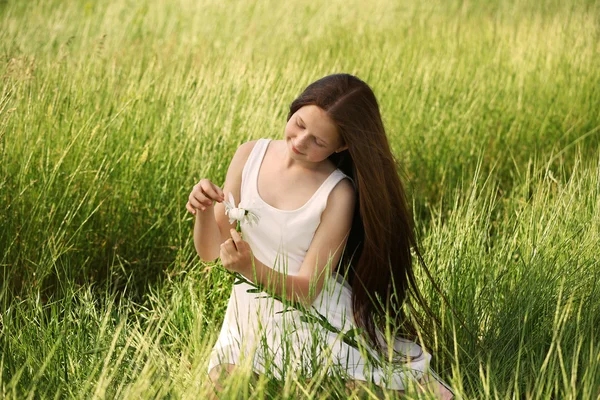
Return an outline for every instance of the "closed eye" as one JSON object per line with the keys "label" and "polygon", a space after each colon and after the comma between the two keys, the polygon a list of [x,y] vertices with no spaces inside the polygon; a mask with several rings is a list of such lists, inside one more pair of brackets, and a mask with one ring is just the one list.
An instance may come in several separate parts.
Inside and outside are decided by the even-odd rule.
{"label": "closed eye", "polygon": [[[325,147],[325,145],[318,142],[317,139],[318,138],[313,137],[314,142],[320,147]],[[296,120],[296,124],[299,128],[304,129],[304,127],[297,121]]]}

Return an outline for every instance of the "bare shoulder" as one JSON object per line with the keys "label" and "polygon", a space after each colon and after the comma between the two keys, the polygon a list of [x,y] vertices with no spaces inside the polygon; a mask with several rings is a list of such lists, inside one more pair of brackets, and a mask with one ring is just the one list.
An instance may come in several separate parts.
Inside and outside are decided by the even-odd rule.
{"label": "bare shoulder", "polygon": [[354,187],[349,179],[342,179],[331,191],[328,197],[326,206],[323,212],[321,220],[326,225],[333,223],[343,230],[346,229],[346,224],[349,227],[353,217],[356,201],[356,195]]}
{"label": "bare shoulder", "polygon": [[239,146],[234,155],[234,159],[243,159],[244,163],[246,161],[253,149],[255,145],[258,141],[257,140],[253,140],[244,143]]}
{"label": "bare shoulder", "polygon": [[248,154],[251,152],[258,140],[251,140],[240,145],[237,150],[236,152],[238,152]]}
{"label": "bare shoulder", "polygon": [[341,207],[351,206],[352,210],[356,199],[356,195],[354,187],[350,180],[344,178],[333,188],[329,196],[326,209]]}
{"label": "bare shoulder", "polygon": [[238,147],[230,163],[229,170],[232,172],[236,172],[240,174],[245,164],[257,141],[258,140],[252,140],[254,141],[249,141],[242,144]]}

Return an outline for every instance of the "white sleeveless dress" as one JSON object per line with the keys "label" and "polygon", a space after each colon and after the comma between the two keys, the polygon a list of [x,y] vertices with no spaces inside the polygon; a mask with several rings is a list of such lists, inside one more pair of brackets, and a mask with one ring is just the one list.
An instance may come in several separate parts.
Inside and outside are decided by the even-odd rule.
{"label": "white sleeveless dress", "polygon": [[[396,339],[394,347],[398,352],[409,358],[409,362],[404,359],[385,369],[372,365],[361,351],[343,342],[341,335],[324,328],[320,323],[306,322],[299,310],[284,310],[284,305],[263,292],[256,292],[251,285],[240,283],[233,286],[220,334],[210,356],[208,371],[222,363],[239,365],[245,362],[259,373],[271,372],[276,378],[282,378],[290,372],[290,368],[307,376],[324,367],[342,374],[348,379],[368,381],[390,389],[403,390],[408,379],[419,379],[427,369],[431,356],[412,341]],[[273,207],[262,200],[257,189],[258,172],[271,139],[259,139],[255,145],[244,167],[242,177],[240,207],[251,210],[260,217],[258,223],[252,226],[244,222],[240,225],[243,237],[249,244],[255,258],[266,265],[291,275],[297,274],[317,228],[329,194],[339,181],[348,177],[338,169],[331,173],[306,204],[295,210],[281,210]],[[313,303],[314,310],[318,311],[337,332],[347,332],[356,327],[352,313],[351,288],[339,273],[327,279],[320,294]]]}

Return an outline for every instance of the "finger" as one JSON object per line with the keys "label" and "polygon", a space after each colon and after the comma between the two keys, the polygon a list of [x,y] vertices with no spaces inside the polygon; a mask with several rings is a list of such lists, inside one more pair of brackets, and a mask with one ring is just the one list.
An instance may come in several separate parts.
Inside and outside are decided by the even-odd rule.
{"label": "finger", "polygon": [[223,259],[223,255],[224,256],[228,254],[226,246],[226,242],[225,242],[220,245],[220,258]]}
{"label": "finger", "polygon": [[230,234],[233,241],[236,247],[236,249],[239,249],[242,244],[243,241],[240,235],[234,228],[230,229]]}
{"label": "finger", "polygon": [[199,202],[196,198],[192,197],[190,197],[189,201],[188,201],[191,207],[197,210],[201,210],[203,211],[205,210],[205,206]]}
{"label": "finger", "polygon": [[212,205],[212,200],[209,199],[201,193],[197,192],[193,193],[190,197],[190,201],[192,205],[193,206],[197,208],[202,208],[203,209],[207,207]]}
{"label": "finger", "polygon": [[212,201],[212,200],[220,202],[222,201],[222,199],[220,195],[215,188],[217,187],[209,181],[204,181],[201,183],[201,187],[204,195]]}
{"label": "finger", "polygon": [[221,200],[222,202],[225,198],[224,193],[222,189],[218,186],[213,184],[213,188],[215,192]]}
{"label": "finger", "polygon": [[190,202],[188,201],[186,204],[186,208],[191,214],[195,215],[196,213],[195,209],[191,206]]}
{"label": "finger", "polygon": [[215,189],[213,186],[206,188],[204,191],[205,195],[212,201],[222,202],[222,198],[220,195]]}
{"label": "finger", "polygon": [[233,252],[237,252],[238,249],[234,241],[230,238],[224,242],[225,246],[229,251]]}
{"label": "finger", "polygon": [[223,262],[223,258],[228,256],[229,254],[229,250],[227,247],[227,242],[223,242],[220,246],[220,257]]}
{"label": "finger", "polygon": [[210,181],[203,179],[196,184],[190,194],[190,198],[194,197],[193,198],[207,206],[212,205],[212,200],[208,198],[204,188],[210,185]]}
{"label": "finger", "polygon": [[228,254],[223,252],[222,251],[220,255],[221,263],[225,269],[229,269],[230,262],[230,258]]}

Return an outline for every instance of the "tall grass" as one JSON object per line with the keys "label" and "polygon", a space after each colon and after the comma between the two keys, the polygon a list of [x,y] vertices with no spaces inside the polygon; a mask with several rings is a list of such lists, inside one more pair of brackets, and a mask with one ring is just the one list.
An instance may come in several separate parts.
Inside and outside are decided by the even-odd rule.
{"label": "tall grass", "polygon": [[[436,370],[465,398],[597,398],[600,394],[600,256],[600,6],[594,1],[428,2],[354,1],[300,2],[120,1],[77,2],[8,0],[0,4],[0,259],[0,389],[2,397],[197,397],[208,393],[207,358],[219,330],[232,280],[196,257],[191,236],[192,220],[184,208],[191,187],[203,176],[221,185],[234,150],[245,140],[282,135],[288,105],[309,82],[332,72],[350,72],[369,82],[378,97],[391,144],[409,188],[425,260],[449,301],[447,305],[421,272],[422,289],[443,326],[432,328],[436,340],[430,344]],[[254,398],[275,396],[324,398],[344,390],[334,378],[322,377],[311,381],[293,376],[281,383],[263,375],[255,382],[247,369],[225,383],[225,394]]]}

